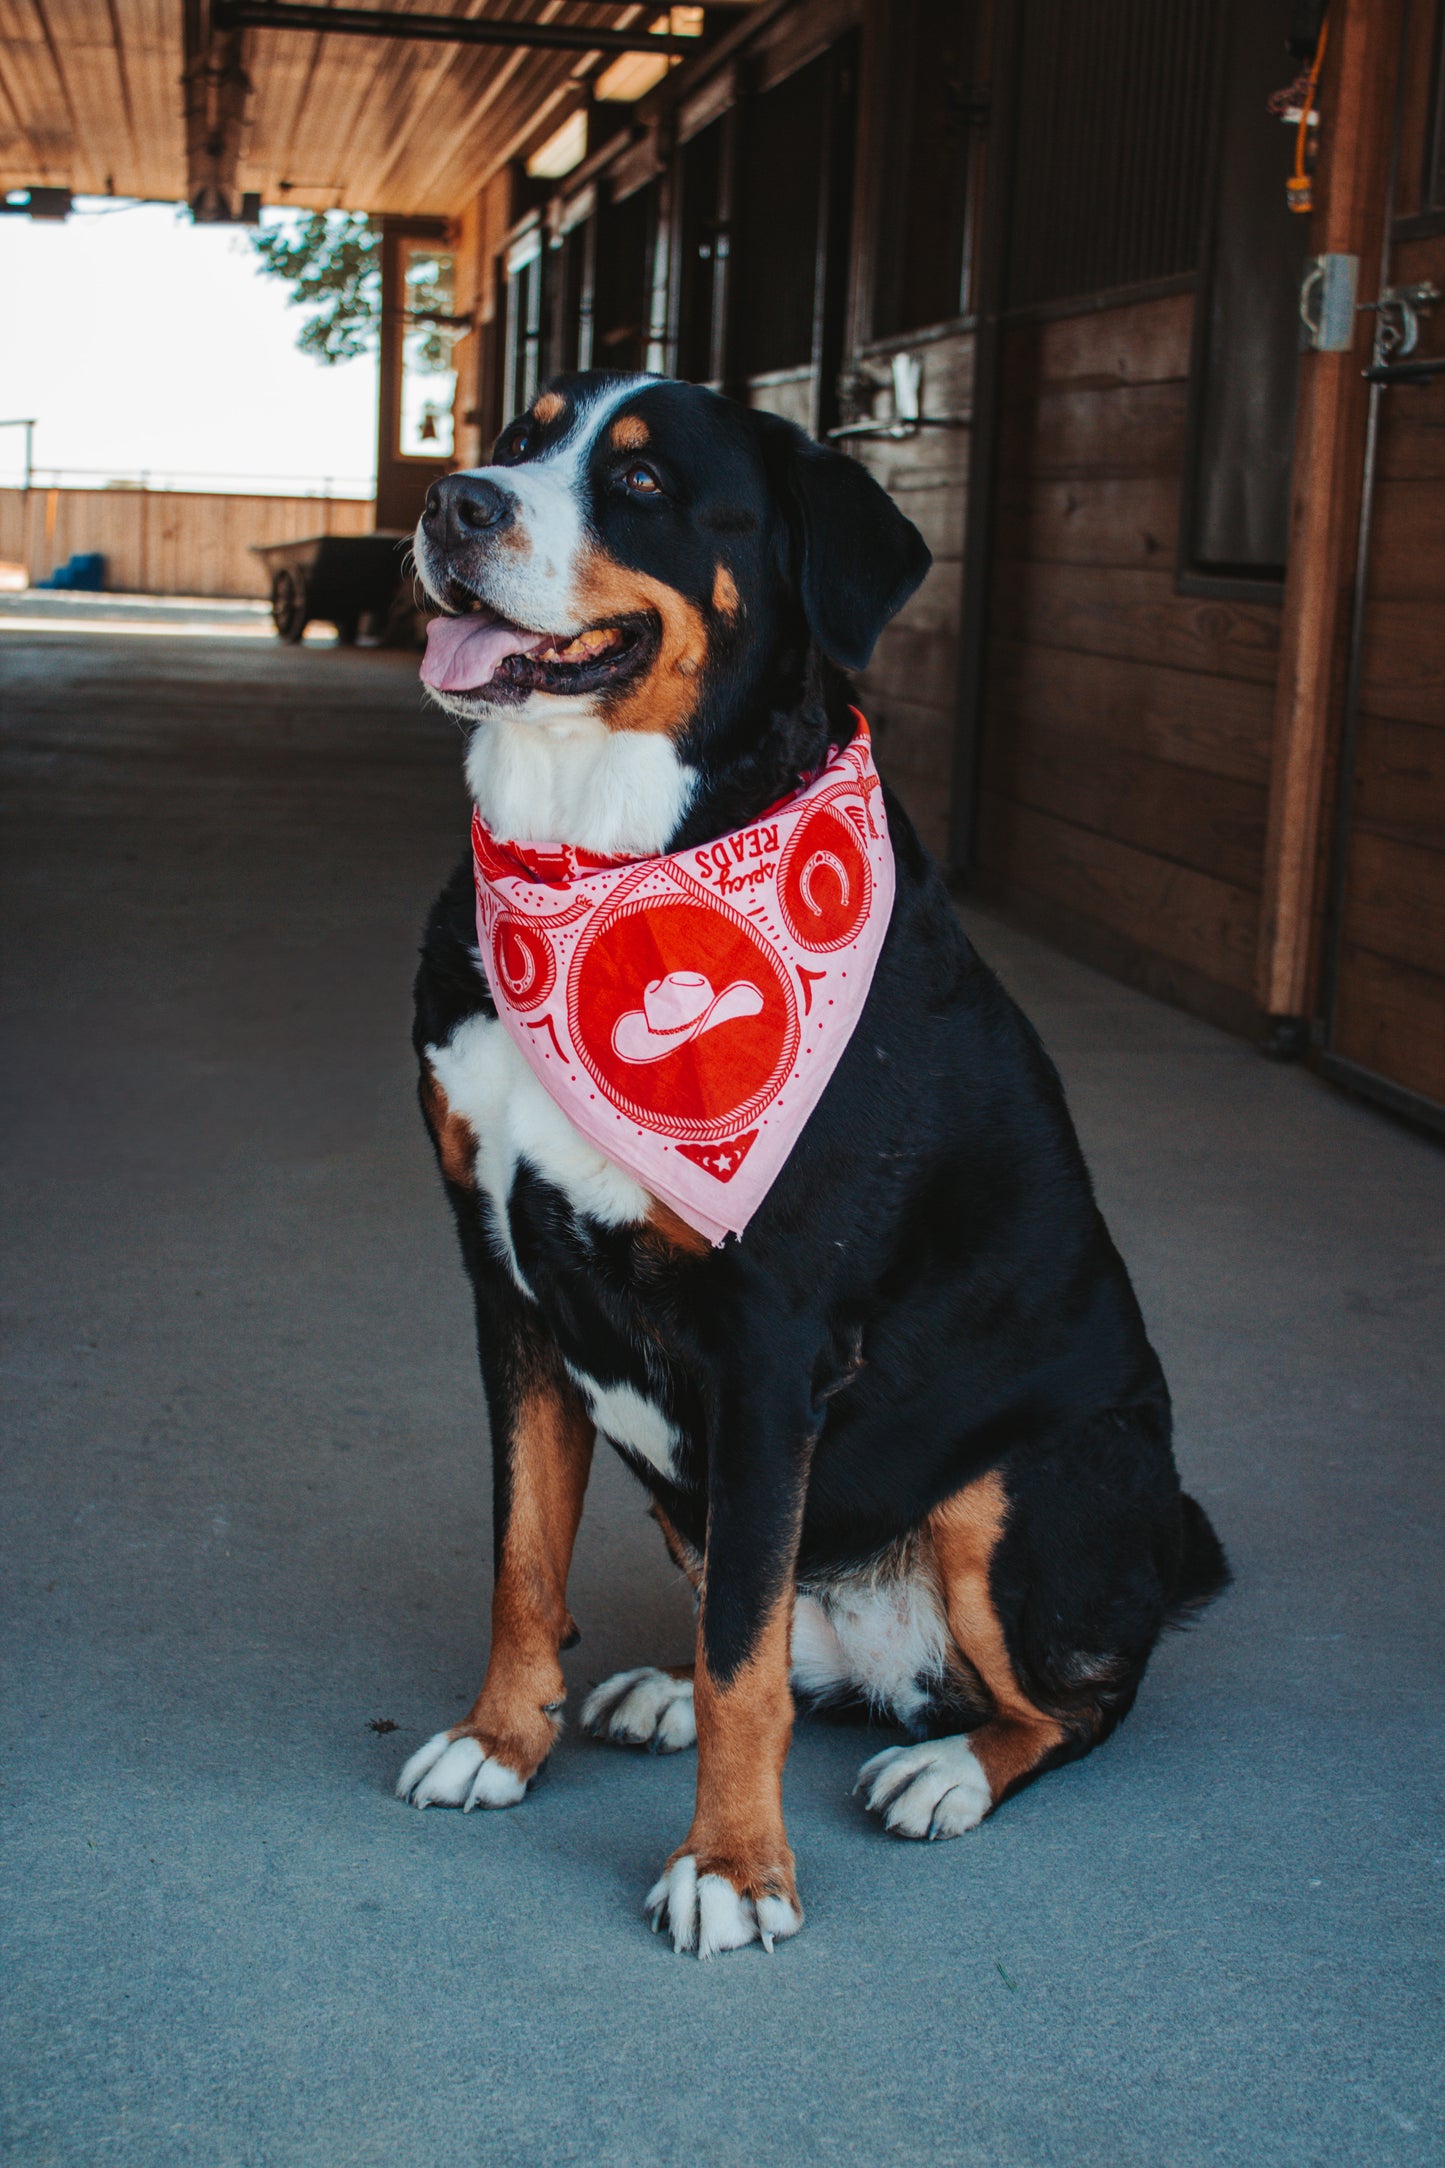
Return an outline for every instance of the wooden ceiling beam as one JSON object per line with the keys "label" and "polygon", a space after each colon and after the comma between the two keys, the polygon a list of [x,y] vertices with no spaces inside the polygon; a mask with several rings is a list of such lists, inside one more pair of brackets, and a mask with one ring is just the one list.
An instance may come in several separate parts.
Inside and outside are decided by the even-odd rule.
{"label": "wooden ceiling beam", "polygon": [[309,0],[212,0],[216,23],[227,28],[319,33],[393,40],[542,48],[577,52],[656,53],[685,58],[698,52],[696,38],[548,22],[544,23],[492,17],[401,13],[390,10],[315,5]]}
{"label": "wooden ceiling beam", "polygon": [[221,20],[215,0],[186,0],[184,15],[185,54],[183,80],[186,152],[186,200],[197,223],[229,222],[239,216],[239,165],[251,86],[247,71],[243,30]]}

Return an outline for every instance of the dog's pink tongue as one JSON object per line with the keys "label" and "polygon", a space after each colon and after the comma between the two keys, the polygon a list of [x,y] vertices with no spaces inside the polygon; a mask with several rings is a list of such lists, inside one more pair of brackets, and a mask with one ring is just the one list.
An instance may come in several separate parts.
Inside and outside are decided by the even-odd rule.
{"label": "dog's pink tongue", "polygon": [[480,688],[489,682],[508,655],[525,652],[537,643],[537,635],[528,636],[507,622],[484,612],[459,617],[441,616],[429,621],[426,652],[420,669],[421,680],[432,689],[457,691]]}

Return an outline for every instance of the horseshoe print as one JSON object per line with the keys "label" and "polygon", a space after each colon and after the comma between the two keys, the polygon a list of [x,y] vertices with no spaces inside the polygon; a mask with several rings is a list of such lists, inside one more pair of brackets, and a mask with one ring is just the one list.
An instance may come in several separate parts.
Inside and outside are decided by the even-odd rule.
{"label": "horseshoe print", "polygon": [[505,910],[496,919],[491,934],[491,959],[494,976],[505,990],[509,1002],[519,1010],[529,1010],[540,1006],[551,992],[557,974],[551,943],[538,927]]}
{"label": "horseshoe print", "polygon": [[852,822],[852,793],[836,792],[811,810],[785,844],[777,870],[777,902],[788,932],[804,949],[816,953],[840,950],[855,939],[869,912],[872,884],[865,838]]}
{"label": "horseshoe print", "polygon": [[821,918],[824,907],[815,900],[811,888],[813,877],[821,868],[829,868],[835,875],[839,885],[839,904],[846,909],[850,901],[850,884],[847,869],[840,858],[831,851],[819,849],[814,851],[807,861],[799,880],[799,895],[813,915]]}

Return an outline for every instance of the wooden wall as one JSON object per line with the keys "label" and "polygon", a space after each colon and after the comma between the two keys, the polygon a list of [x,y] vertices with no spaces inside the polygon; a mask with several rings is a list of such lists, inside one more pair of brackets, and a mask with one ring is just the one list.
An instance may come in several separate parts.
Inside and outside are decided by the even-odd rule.
{"label": "wooden wall", "polygon": [[1194,295],[1180,292],[1107,310],[1011,324],[1004,334],[998,496],[983,737],[979,887],[1064,948],[1236,1030],[1251,1030],[1279,621],[1278,606],[1179,594],[1174,578]]}
{"label": "wooden wall", "polygon": [[269,595],[269,576],[250,545],[297,539],[320,533],[355,535],[373,531],[373,506],[369,500],[299,498],[128,490],[0,489],[0,562],[24,564],[32,581],[46,576],[76,552],[99,550],[107,557],[107,586],[122,592],[261,598]]}
{"label": "wooden wall", "polygon": [[[925,583],[883,634],[869,668],[858,680],[861,704],[876,737],[879,767],[906,806],[929,850],[947,860],[957,708],[958,653],[969,434],[965,427],[926,428],[910,439],[854,438],[853,450],[923,534],[935,560]],[[956,332],[945,338],[901,343],[923,358],[923,411],[936,415],[965,416],[971,411],[974,355],[973,333]]]}
{"label": "wooden wall", "polygon": [[[1340,924],[1341,937],[1331,1050],[1435,1102],[1445,1103],[1445,377],[1425,385],[1391,387],[1382,394],[1371,550]],[[1395,283],[1445,282],[1444,232],[1407,241],[1396,249],[1391,274]],[[1426,319],[1419,354],[1445,356],[1445,327]]]}

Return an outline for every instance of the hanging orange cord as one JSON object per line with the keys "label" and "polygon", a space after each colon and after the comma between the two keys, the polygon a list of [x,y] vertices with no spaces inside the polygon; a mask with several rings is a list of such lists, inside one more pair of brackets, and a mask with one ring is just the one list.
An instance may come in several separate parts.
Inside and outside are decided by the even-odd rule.
{"label": "hanging orange cord", "polygon": [[1294,170],[1286,185],[1288,205],[1291,211],[1303,215],[1311,214],[1314,207],[1311,176],[1307,168],[1307,154],[1311,117],[1316,109],[1316,94],[1327,42],[1328,20],[1327,15],[1321,22],[1313,60],[1309,70],[1297,128]]}

